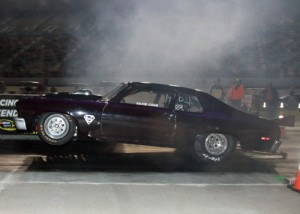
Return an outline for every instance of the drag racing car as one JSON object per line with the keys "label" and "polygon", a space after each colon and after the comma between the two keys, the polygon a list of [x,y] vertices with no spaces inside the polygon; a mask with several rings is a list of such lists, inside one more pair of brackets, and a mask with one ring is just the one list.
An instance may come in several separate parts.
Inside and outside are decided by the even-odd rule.
{"label": "drag racing car", "polygon": [[279,120],[271,121],[235,109],[206,93],[198,90],[171,85],[137,82],[127,82],[121,84],[105,96],[98,96],[92,95],[80,96],[44,95],[21,98],[16,104],[18,115],[15,119],[15,123],[18,130],[24,132],[37,132],[41,140],[47,144],[54,146],[59,150],[59,146],[72,143],[89,141],[110,143],[111,142],[126,143],[176,148],[199,162],[215,163],[225,161],[234,151],[238,143],[245,150],[258,150],[275,152],[281,144]]}

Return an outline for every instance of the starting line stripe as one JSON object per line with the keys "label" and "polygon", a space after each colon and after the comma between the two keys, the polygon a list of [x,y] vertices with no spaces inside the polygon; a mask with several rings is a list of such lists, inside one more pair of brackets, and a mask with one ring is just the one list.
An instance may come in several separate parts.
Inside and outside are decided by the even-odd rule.
{"label": "starting line stripe", "polygon": [[250,186],[256,187],[269,186],[267,187],[278,186],[285,186],[288,184],[280,183],[239,183],[235,184],[217,183],[206,184],[186,183],[188,184],[180,183],[167,183],[169,184],[163,183],[133,183],[127,182],[129,183],[123,182],[106,182],[99,183],[95,182],[53,182],[33,181],[22,181],[10,182],[2,181],[0,184],[12,185],[19,184],[44,184],[65,185],[88,185],[103,186],[107,185],[134,186],[168,186],[199,187],[222,186],[226,187],[227,186],[241,186],[252,187]]}

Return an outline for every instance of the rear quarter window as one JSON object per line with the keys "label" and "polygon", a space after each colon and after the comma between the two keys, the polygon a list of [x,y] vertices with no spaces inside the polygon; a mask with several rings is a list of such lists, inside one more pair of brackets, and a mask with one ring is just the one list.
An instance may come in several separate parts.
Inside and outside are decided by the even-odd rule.
{"label": "rear quarter window", "polygon": [[205,112],[206,111],[224,111],[229,110],[230,107],[228,105],[208,94],[202,93],[204,94],[200,94],[198,97]]}
{"label": "rear quarter window", "polygon": [[196,112],[200,113],[203,112],[203,109],[198,97],[196,96],[183,93],[179,92],[175,103],[175,109],[176,111],[191,112]]}

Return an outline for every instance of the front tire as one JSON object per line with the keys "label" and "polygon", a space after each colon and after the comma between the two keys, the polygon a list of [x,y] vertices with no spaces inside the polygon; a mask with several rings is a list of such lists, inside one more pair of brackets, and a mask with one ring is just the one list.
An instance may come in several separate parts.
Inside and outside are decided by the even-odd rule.
{"label": "front tire", "polygon": [[48,113],[41,116],[38,122],[38,134],[42,141],[50,145],[60,146],[70,142],[74,135],[76,130],[76,125],[73,118],[71,116],[63,114],[53,113]]}
{"label": "front tire", "polygon": [[210,134],[198,135],[197,135],[192,147],[192,151],[191,151],[193,156],[196,160],[197,161],[201,163],[217,163],[222,162],[228,158],[236,148],[236,143],[233,137],[228,135],[226,135],[219,133],[208,133]]}

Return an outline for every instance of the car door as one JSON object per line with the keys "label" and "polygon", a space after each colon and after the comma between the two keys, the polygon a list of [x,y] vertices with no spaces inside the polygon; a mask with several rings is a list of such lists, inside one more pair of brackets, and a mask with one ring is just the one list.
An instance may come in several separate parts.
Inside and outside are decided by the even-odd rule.
{"label": "car door", "polygon": [[130,143],[140,143],[153,145],[158,144],[162,145],[171,143],[172,142],[176,126],[176,118],[174,112],[171,107],[171,104],[174,97],[174,92],[167,90],[149,88],[145,87],[134,88],[118,98],[108,103],[103,111],[102,118],[102,137],[123,141],[127,141]]}

